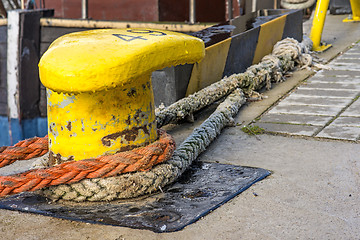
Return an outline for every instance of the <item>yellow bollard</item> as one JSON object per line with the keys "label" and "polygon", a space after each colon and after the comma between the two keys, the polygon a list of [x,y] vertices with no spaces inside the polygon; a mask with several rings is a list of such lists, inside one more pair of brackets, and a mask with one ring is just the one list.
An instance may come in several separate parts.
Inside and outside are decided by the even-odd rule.
{"label": "yellow bollard", "polygon": [[353,22],[360,21],[360,1],[358,0],[350,0],[351,7],[352,11],[352,13],[351,17],[349,17],[343,20],[343,22]]}
{"label": "yellow bollard", "polygon": [[321,37],[325,21],[326,15],[327,10],[329,5],[329,0],[317,0],[312,26],[310,36],[310,38],[313,42],[313,46],[312,50],[315,51],[324,51],[330,47],[331,47],[331,44],[327,44],[323,45],[321,43]]}
{"label": "yellow bollard", "polygon": [[109,29],[107,30],[95,30],[68,34],[54,41],[42,57],[39,63],[40,79],[47,89],[48,103],[48,127],[50,155],[54,162],[58,163],[68,160],[79,160],[127,150],[146,145],[157,139],[153,94],[150,76],[152,71],[166,67],[181,64],[198,62],[204,57],[204,43],[199,39],[185,34],[147,29]]}

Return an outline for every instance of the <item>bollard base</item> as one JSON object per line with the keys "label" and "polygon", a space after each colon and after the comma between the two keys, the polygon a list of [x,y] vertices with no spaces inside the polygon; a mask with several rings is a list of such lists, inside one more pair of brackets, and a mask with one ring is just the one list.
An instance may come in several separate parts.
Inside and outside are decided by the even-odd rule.
{"label": "bollard base", "polygon": [[323,44],[325,45],[313,46],[312,51],[320,52],[324,52],[325,51],[331,47],[333,46],[330,44]]}
{"label": "bollard base", "polygon": [[343,19],[343,22],[359,22],[360,21],[360,17],[358,16],[350,16],[347,18]]}
{"label": "bollard base", "polygon": [[214,163],[210,163],[196,162],[176,183],[166,188],[160,193],[140,198],[123,200],[104,203],[71,203],[62,201],[54,202],[42,196],[35,193],[24,193],[16,195],[0,200],[0,208],[5,209],[33,213],[60,218],[84,222],[151,230],[155,232],[171,232],[180,230],[204,216],[236,196],[248,188],[256,182],[270,175],[269,171],[264,169],[229,165]]}

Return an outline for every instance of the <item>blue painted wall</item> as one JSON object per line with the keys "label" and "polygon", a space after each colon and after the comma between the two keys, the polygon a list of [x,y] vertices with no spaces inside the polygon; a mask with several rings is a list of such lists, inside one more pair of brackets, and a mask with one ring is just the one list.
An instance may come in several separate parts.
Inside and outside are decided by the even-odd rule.
{"label": "blue painted wall", "polygon": [[43,118],[27,119],[21,121],[21,124],[18,119],[11,119],[10,122],[6,116],[0,116],[0,146],[8,146],[13,145],[22,140],[36,136],[40,137],[44,137],[47,133],[47,118]]}

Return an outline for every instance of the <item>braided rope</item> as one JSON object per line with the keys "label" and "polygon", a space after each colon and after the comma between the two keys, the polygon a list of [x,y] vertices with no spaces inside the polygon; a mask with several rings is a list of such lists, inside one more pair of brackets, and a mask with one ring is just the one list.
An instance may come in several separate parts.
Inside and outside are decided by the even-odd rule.
{"label": "braided rope", "polygon": [[130,151],[122,152],[112,155],[103,156],[93,159],[86,159],[78,161],[69,161],[50,168],[32,170],[19,174],[8,176],[0,176],[0,197],[27,191],[34,191],[45,187],[54,186],[67,183],[69,184],[77,182],[83,179],[96,178],[104,178],[118,175],[119,174],[137,171],[147,171],[153,166],[169,159],[175,150],[175,142],[171,136],[164,131],[159,130],[160,139],[153,143]]}
{"label": "braided rope", "polygon": [[[60,199],[78,201],[96,201],[135,197],[153,192],[162,187],[176,180],[191,163],[211,142],[232,119],[232,115],[236,113],[245,100],[243,93],[239,88],[243,88],[248,94],[264,86],[271,87],[271,82],[278,82],[284,79],[283,74],[295,67],[295,63],[311,65],[311,56],[305,57],[303,53],[307,53],[311,40],[301,45],[296,40],[286,39],[277,44],[274,48],[273,55],[269,55],[264,57],[261,63],[249,67],[245,73],[232,75],[204,89],[202,94],[195,94],[195,98],[189,97],[182,100],[167,108],[159,111],[157,114],[157,119],[159,127],[171,122],[177,121],[232,92],[227,98],[217,109],[199,128],[194,130],[193,134],[175,151],[174,155],[170,161],[158,165],[147,172],[139,172],[123,174],[118,176],[103,178],[85,179],[77,183],[67,184],[46,188],[41,192],[46,196],[56,200]],[[284,44],[289,46],[282,48]]]}
{"label": "braided rope", "polygon": [[45,196],[55,200],[61,199],[75,201],[79,202],[84,201],[110,201],[116,199],[131,198],[152,193],[173,182],[184,172],[197,157],[219,135],[221,130],[227,125],[233,123],[232,116],[236,114],[243,103],[245,103],[245,98],[242,89],[236,89],[228,96],[224,102],[219,105],[214,113],[197,128],[193,132],[175,151],[171,159],[154,167],[151,171],[145,172],[138,172],[100,179],[86,179],[74,184],[66,184],[54,187],[43,189],[42,192]]}
{"label": "braided rope", "polygon": [[46,137],[42,138],[38,137],[32,137],[34,138],[27,139],[19,142],[13,146],[6,146],[0,147],[0,168],[13,163],[14,162],[18,160],[27,160],[32,158],[39,157],[43,155],[48,152],[48,138]]}
{"label": "braided rope", "polygon": [[311,57],[308,53],[312,46],[312,41],[308,38],[304,36],[304,41],[300,44],[295,39],[289,38],[284,39],[275,44],[273,50],[272,54],[266,55],[259,64],[252,65],[244,73],[234,74],[210,85],[187,97],[180,100],[166,108],[156,110],[156,115],[157,127],[159,128],[167,124],[181,120],[195,112],[231,93],[234,89],[239,88],[243,89],[247,95],[251,95],[253,91],[259,90],[266,85],[267,89],[271,89],[271,82],[280,82],[284,80],[284,73],[294,68],[295,63],[304,66],[309,66],[312,64]]}
{"label": "braided rope", "polygon": [[[52,199],[57,200],[61,199],[81,202],[82,201],[108,201],[116,199],[129,198],[135,197],[154,192],[166,185],[174,182],[199,154],[207,147],[220,131],[231,119],[231,115],[235,114],[233,109],[231,113],[223,105],[219,105],[218,110],[204,122],[201,128],[194,130],[193,134],[186,139],[174,153],[173,158],[166,163],[158,165],[148,172],[139,172],[102,179],[87,179],[78,183],[47,188],[42,191],[44,195]],[[241,74],[235,74],[209,86],[201,91],[179,101],[168,107],[157,112],[157,117],[158,127],[165,125],[171,122],[175,122],[211,103],[214,99],[218,99],[237,88],[243,88],[248,93],[258,89],[266,85],[271,87],[271,82],[278,82],[284,80],[283,74],[288,71],[294,68],[295,64],[312,64],[308,61],[304,63],[301,59],[302,55],[307,54],[312,44],[311,39],[305,38],[302,44],[293,39],[287,38],[277,43],[274,47],[273,54],[265,56],[261,62],[248,68],[246,72]],[[242,91],[238,90],[228,96],[226,106],[240,107],[245,100]]]}
{"label": "braided rope", "polygon": [[312,7],[316,2],[316,0],[281,0],[281,5],[283,8],[290,9],[303,9]]}

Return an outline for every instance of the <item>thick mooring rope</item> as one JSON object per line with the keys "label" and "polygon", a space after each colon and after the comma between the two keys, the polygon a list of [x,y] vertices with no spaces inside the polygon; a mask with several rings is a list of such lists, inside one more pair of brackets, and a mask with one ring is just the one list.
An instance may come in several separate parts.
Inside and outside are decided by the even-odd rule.
{"label": "thick mooring rope", "polygon": [[278,82],[284,80],[283,74],[294,68],[296,63],[302,66],[311,64],[311,56],[307,55],[308,49],[311,49],[312,40],[307,39],[300,45],[296,40],[287,38],[277,43],[274,47],[273,54],[265,56],[261,62],[248,68],[246,72],[241,74],[235,74],[220,81],[188,97],[183,99],[167,108],[162,110],[157,113],[158,128],[159,127],[181,119],[232,92],[210,117],[185,140],[175,152],[171,160],[167,162],[160,164],[147,172],[137,172],[129,174],[124,174],[114,177],[99,179],[89,179],[83,180],[78,183],[61,185],[42,190],[43,195],[55,200],[62,199],[76,201],[108,201],[116,199],[136,197],[154,192],[168,184],[173,182],[187,169],[192,162],[211,142],[220,132],[222,128],[228,124],[244,102],[245,98],[243,92],[238,88],[242,88],[248,93],[257,90],[266,85],[269,89],[271,82]]}
{"label": "thick mooring rope", "polygon": [[[203,151],[228,123],[232,121],[232,117],[246,100],[241,87],[249,94],[265,85],[269,88],[272,82],[283,81],[283,73],[293,68],[296,62],[302,65],[311,65],[311,56],[305,54],[310,46],[311,41],[304,41],[302,45],[292,39],[286,39],[276,44],[272,55],[265,56],[261,63],[249,67],[245,73],[233,75],[220,81],[203,90],[201,94],[195,94],[179,102],[160,112],[157,117],[160,126],[182,118],[220,98],[232,92],[210,117],[183,142],[170,161],[161,163],[168,158],[175,148],[173,140],[167,140],[169,144],[164,148],[153,143],[144,148],[132,150],[131,158],[126,158],[127,152],[119,153],[126,160],[119,163],[119,159],[114,156],[105,156],[100,158],[75,162],[67,162],[56,166],[52,168],[33,170],[20,174],[0,177],[0,197],[24,191],[33,191],[44,187],[52,186],[42,191],[45,195],[53,199],[61,199],[77,201],[96,201],[135,197],[153,192],[174,181],[184,172],[195,158]],[[0,165],[5,166],[17,160],[33,158],[44,154],[47,150],[46,138],[35,138],[22,141],[12,147],[0,147]],[[156,163],[160,164],[147,172],[140,172],[149,169]],[[141,149],[147,149],[141,157],[135,154],[140,154]],[[58,170],[63,173],[57,176],[53,173]],[[139,171],[134,173],[126,173],[132,171]],[[58,186],[53,185],[63,184]]]}
{"label": "thick mooring rope", "polygon": [[225,101],[219,105],[215,112],[197,128],[193,132],[175,151],[172,157],[169,161],[163,163],[156,166],[148,172],[137,172],[129,174],[124,174],[114,177],[99,179],[86,179],[74,184],[66,184],[41,190],[44,195],[52,199],[61,199],[75,201],[108,201],[116,199],[130,198],[152,193],[173,182],[180,176],[197,157],[216,137],[226,125],[233,122],[232,116],[236,114],[241,106],[245,101],[244,95],[241,89],[237,89],[227,97]]}
{"label": "thick mooring rope", "polygon": [[290,9],[303,9],[311,7],[316,3],[316,0],[281,0],[281,5],[283,8]]}
{"label": "thick mooring rope", "polygon": [[159,140],[144,147],[140,147],[132,150],[118,153],[111,155],[107,155],[92,159],[86,159],[78,161],[70,161],[48,168],[31,170],[23,173],[7,176],[0,176],[0,197],[27,191],[34,191],[46,187],[79,182],[83,179],[96,178],[105,178],[114,176],[125,173],[139,171],[146,171],[150,169],[155,165],[170,159],[175,149],[175,142],[173,138],[163,130],[159,130]]}
{"label": "thick mooring rope", "polygon": [[42,138],[38,137],[33,137],[35,138],[30,138],[19,142],[13,146],[6,146],[0,147],[0,168],[13,163],[14,162],[18,160],[26,160],[37,157],[41,156],[48,152],[48,138],[46,137]]}
{"label": "thick mooring rope", "polygon": [[187,97],[180,100],[166,108],[158,110],[156,113],[157,126],[159,128],[169,123],[176,122],[197,111],[205,107],[227,95],[237,88],[243,89],[245,93],[250,94],[254,91],[258,90],[265,86],[270,90],[271,82],[280,82],[284,80],[284,73],[294,68],[295,63],[301,66],[309,66],[312,64],[311,57],[308,53],[312,46],[312,41],[305,36],[303,41],[300,45],[295,39],[287,38],[275,44],[273,50],[272,54],[266,55],[259,64],[252,65],[244,73],[236,74],[226,77],[215,83]]}

